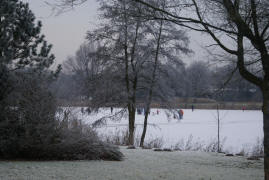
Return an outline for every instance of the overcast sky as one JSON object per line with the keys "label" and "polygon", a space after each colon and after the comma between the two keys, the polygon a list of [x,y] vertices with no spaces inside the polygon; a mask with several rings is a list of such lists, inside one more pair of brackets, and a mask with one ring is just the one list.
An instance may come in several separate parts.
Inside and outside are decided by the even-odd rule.
{"label": "overcast sky", "polygon": [[[61,63],[65,60],[68,55],[74,55],[76,51],[79,47],[85,40],[86,32],[94,28],[98,23],[98,13],[97,15],[98,3],[94,0],[89,0],[85,3],[77,7],[70,11],[61,14],[57,16],[52,13],[52,9],[44,2],[45,0],[23,0],[24,2],[28,2],[32,11],[34,12],[37,19],[42,21],[43,26],[42,33],[46,36],[46,40],[54,46],[52,51],[55,55],[57,64]],[[205,60],[207,59],[203,49],[199,47],[206,45],[207,39],[209,37],[204,37],[197,33],[192,33],[188,35],[191,37],[191,42],[190,46],[196,53],[189,57],[184,57],[184,62],[188,63],[197,60]],[[46,0],[50,2],[52,2],[56,0]]]}

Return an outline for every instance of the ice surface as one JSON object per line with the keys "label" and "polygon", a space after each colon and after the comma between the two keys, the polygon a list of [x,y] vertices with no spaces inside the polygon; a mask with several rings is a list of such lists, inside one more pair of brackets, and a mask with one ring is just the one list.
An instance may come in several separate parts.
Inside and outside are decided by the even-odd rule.
{"label": "ice surface", "polygon": [[[157,115],[157,109],[152,109],[148,121],[149,125],[147,130],[146,139],[153,139],[158,137],[163,138],[165,147],[169,147],[174,145],[183,139],[185,141],[192,135],[194,141],[199,141],[206,144],[211,142],[217,138],[217,110],[196,110],[184,109],[184,115],[182,120],[174,119],[172,114],[169,119],[166,114],[171,112],[164,109],[159,109],[159,115]],[[233,152],[237,152],[244,148],[249,148],[255,145],[258,138],[263,139],[263,117],[261,111],[257,111],[227,110],[220,110],[220,139],[226,138],[224,145],[224,150],[228,150]],[[106,126],[97,129],[98,132],[104,134],[110,134],[116,131],[128,129],[128,120],[127,115],[120,121],[114,121],[108,120]],[[103,108],[98,113],[86,114],[81,115],[81,108],[77,108],[73,111],[85,122],[91,124],[96,120],[104,116],[111,116],[110,108]],[[136,135],[138,136],[141,134],[143,126],[144,115],[140,115],[136,114]],[[118,109],[114,109],[113,114],[120,110]]]}

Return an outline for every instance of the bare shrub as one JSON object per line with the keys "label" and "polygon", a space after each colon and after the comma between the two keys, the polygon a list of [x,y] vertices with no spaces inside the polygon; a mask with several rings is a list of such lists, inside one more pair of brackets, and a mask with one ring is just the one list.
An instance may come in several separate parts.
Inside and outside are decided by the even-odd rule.
{"label": "bare shrub", "polygon": [[143,147],[147,149],[156,148],[162,148],[162,147],[164,143],[164,142],[163,138],[154,138],[156,139],[152,139],[148,140],[145,142]]}
{"label": "bare shrub", "polygon": [[126,130],[116,130],[115,132],[110,134],[111,135],[103,135],[105,134],[100,135],[101,139],[105,142],[110,144],[119,145],[124,146],[122,145],[127,145],[128,143],[128,131]]}
{"label": "bare shrub", "polygon": [[[203,151],[208,152],[218,152],[218,143],[217,139],[214,139],[206,145],[205,146],[203,149]],[[226,138],[222,138],[224,139],[220,140],[219,149],[220,152],[223,152],[223,148],[226,140]]]}
{"label": "bare shrub", "polygon": [[[124,146],[128,145],[128,130],[126,129],[122,130],[117,130],[113,132],[108,135],[104,134],[100,135],[101,138],[104,142],[109,143],[115,145],[119,145]],[[163,138],[154,138],[147,140],[144,144],[144,148],[150,149],[153,148],[160,148],[163,146],[164,142]],[[134,144],[135,146],[139,146],[140,142],[140,135],[136,135],[134,139]]]}
{"label": "bare shrub", "polygon": [[[61,159],[69,160],[74,159],[81,160],[79,159],[83,159],[100,160],[98,159],[107,160],[122,160],[123,156],[118,147],[101,141],[98,136],[96,132],[88,125],[83,123],[82,120],[78,119],[76,115],[74,115],[70,109],[67,109],[63,111],[62,115],[59,115],[58,123],[58,130],[60,133],[61,141],[55,146],[53,150],[56,151],[55,156]],[[59,152],[61,152],[59,157]]]}
{"label": "bare shrub", "polygon": [[238,154],[251,157],[263,157],[264,155],[264,150],[263,139],[261,138],[257,138],[255,144],[249,145],[251,144],[246,144],[241,148],[240,153],[237,154],[240,155]]}
{"label": "bare shrub", "polygon": [[262,156],[263,158],[264,154],[264,146],[263,142],[264,140],[260,138],[257,138],[256,142],[252,148],[251,155],[252,156]]}
{"label": "bare shrub", "polygon": [[191,134],[186,141],[186,142],[182,139],[179,141],[173,146],[171,148],[175,150],[188,151],[197,151],[202,150],[204,145],[203,143],[199,141],[195,141],[194,142],[193,137]]}
{"label": "bare shrub", "polygon": [[[171,148],[175,150],[188,151],[196,151],[213,152],[218,152],[218,144],[217,140],[213,140],[208,143],[207,143],[202,142],[204,141],[194,140],[192,135],[191,134],[185,142],[184,139],[182,139],[179,141],[173,146]],[[223,138],[220,142],[220,151],[222,151],[224,143],[225,143],[226,138]]]}
{"label": "bare shrub", "polygon": [[185,144],[184,150],[186,151],[190,151],[190,150],[194,151],[198,151],[198,150],[202,149],[203,144],[197,141],[195,141],[194,142],[193,137],[194,136],[190,135],[187,140]]}

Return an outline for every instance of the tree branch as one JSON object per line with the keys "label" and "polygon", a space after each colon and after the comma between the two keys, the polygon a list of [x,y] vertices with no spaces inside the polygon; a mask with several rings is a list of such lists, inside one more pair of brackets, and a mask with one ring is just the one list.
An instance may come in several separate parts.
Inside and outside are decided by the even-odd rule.
{"label": "tree branch", "polygon": [[241,34],[238,35],[238,40],[237,42],[238,46],[237,61],[237,65],[240,73],[245,79],[254,84],[260,87],[262,87],[263,81],[262,79],[256,76],[251,73],[245,68],[244,57],[244,52],[243,39],[243,35]]}

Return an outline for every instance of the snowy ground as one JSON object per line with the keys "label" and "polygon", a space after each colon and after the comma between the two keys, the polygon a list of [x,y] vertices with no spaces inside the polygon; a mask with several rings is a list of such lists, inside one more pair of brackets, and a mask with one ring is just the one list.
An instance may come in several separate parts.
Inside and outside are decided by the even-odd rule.
{"label": "snowy ground", "polygon": [[[188,109],[184,110],[184,116],[182,120],[174,119],[172,113],[168,119],[167,116],[168,110],[159,109],[159,115],[157,115],[157,109],[152,109],[149,118],[149,125],[146,136],[146,140],[151,140],[157,138],[162,138],[164,142],[164,147],[170,147],[178,143],[186,142],[190,136],[193,136],[193,141],[198,141],[202,143],[207,144],[217,139],[217,110],[194,110],[194,112]],[[231,152],[239,152],[242,148],[247,149],[252,148],[257,142],[258,137],[261,141],[263,137],[263,130],[262,111],[252,111],[232,110],[220,110],[220,139],[226,139],[224,143],[224,150],[228,150]],[[120,121],[114,121],[108,120],[106,126],[97,129],[99,133],[108,135],[120,131],[126,130],[128,126],[127,115]],[[110,117],[110,108],[100,110],[98,113],[87,114],[81,115],[81,108],[77,108],[74,110],[83,121],[91,124],[96,120],[106,115]],[[144,115],[136,115],[136,137],[140,136],[142,129]],[[114,109],[114,113],[120,109]]]}
{"label": "snowy ground", "polygon": [[125,160],[120,162],[104,161],[58,161],[40,162],[36,161],[32,162],[0,161],[0,180],[50,180],[54,179],[77,180],[138,180],[159,180],[163,179],[172,180],[245,180],[260,180],[264,179],[263,172],[263,161],[250,161],[243,157],[227,157],[222,154],[197,152],[155,152],[152,150],[145,150],[139,149],[131,150],[127,150],[126,147],[120,147],[125,156]]}

